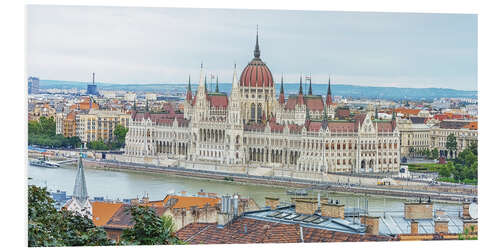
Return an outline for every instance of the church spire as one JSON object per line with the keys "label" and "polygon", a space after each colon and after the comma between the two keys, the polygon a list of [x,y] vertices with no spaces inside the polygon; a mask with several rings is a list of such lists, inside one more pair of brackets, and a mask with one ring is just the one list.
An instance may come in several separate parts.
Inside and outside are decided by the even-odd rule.
{"label": "church spire", "polygon": [[328,116],[326,106],[325,104],[324,107],[323,117],[322,124],[322,128],[325,129],[328,127]]}
{"label": "church spire", "polygon": [[283,74],[282,73],[281,80],[281,85],[280,89],[279,102],[280,104],[284,104],[285,103],[284,96],[283,78]]}
{"label": "church spire", "polygon": [[256,43],[254,51],[254,57],[256,58],[260,58],[260,51],[259,47],[258,34],[258,24],[257,26],[256,42]]}
{"label": "church spire", "polygon": [[76,178],[75,181],[74,189],[73,194],[73,198],[77,200],[82,205],[84,205],[86,200],[88,199],[88,196],[86,184],[84,172],[82,160],[82,154],[80,153]]}
{"label": "church spire", "polygon": [[328,83],[328,87],[326,99],[326,105],[332,105],[333,103],[331,92],[331,86],[330,77],[329,75]]}
{"label": "church spire", "polygon": [[302,88],[302,73],[300,76],[300,81],[299,94],[302,94],[303,93]]}
{"label": "church spire", "polygon": [[310,83],[309,88],[308,95],[312,95],[312,79],[310,74],[309,79]]}
{"label": "church spire", "polygon": [[219,93],[219,88],[218,79],[218,75],[216,78],[216,87],[215,92],[218,93]]}
{"label": "church spire", "polygon": [[189,74],[188,83],[188,89],[186,95],[186,102],[187,100],[190,104],[192,100],[192,94],[191,83],[191,79]]}

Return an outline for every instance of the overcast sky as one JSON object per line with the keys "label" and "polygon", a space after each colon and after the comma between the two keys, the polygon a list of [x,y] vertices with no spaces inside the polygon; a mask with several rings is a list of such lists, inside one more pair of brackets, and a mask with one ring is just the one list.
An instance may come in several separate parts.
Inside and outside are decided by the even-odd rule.
{"label": "overcast sky", "polygon": [[468,14],[415,14],[297,11],[154,8],[27,6],[27,73],[44,79],[78,81],[91,81],[91,72],[96,72],[96,81],[114,83],[184,83],[190,74],[194,83],[198,81],[201,60],[207,72],[219,75],[220,82],[231,82],[234,62],[239,73],[253,57],[256,28],[258,23],[261,56],[273,73],[277,82],[284,73],[286,82],[298,82],[299,73],[312,74],[313,83],[327,83],[329,74],[334,75],[335,83],[371,86],[432,87],[477,90],[477,16]]}

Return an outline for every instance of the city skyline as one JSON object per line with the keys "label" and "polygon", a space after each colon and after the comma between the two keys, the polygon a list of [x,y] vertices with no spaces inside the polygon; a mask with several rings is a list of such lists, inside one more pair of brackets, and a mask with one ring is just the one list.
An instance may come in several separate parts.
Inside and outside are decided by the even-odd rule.
{"label": "city skyline", "polygon": [[315,83],[326,83],[329,75],[335,75],[334,83],[367,86],[438,88],[450,88],[464,90],[477,90],[477,16],[468,14],[431,14],[313,11],[239,10],[205,9],[103,7],[28,6],[27,73],[45,79],[89,82],[89,72],[96,72],[96,81],[110,83],[185,83],[189,74],[196,83],[201,60],[208,72],[219,75],[220,82],[230,82],[234,63],[240,72],[247,63],[255,42],[255,28],[259,25],[259,36],[263,59],[273,72],[276,83],[283,71],[285,82],[297,82],[300,73],[311,74]]}

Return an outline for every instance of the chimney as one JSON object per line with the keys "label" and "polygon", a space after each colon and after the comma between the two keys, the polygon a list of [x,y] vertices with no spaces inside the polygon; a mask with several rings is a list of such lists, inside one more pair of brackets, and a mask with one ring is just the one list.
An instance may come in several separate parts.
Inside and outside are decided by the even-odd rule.
{"label": "chimney", "polygon": [[417,235],[419,234],[418,223],[419,225],[418,221],[412,220],[411,223],[411,234],[413,235]]}
{"label": "chimney", "polygon": [[300,240],[302,244],[304,241],[303,231],[303,227],[301,225],[300,228]]}
{"label": "chimney", "polygon": [[361,219],[361,223],[366,225],[366,234],[373,235],[378,235],[379,233],[379,217],[364,215],[359,219]]}
{"label": "chimney", "polygon": [[295,202],[295,212],[299,214],[303,214],[312,215],[317,211],[318,207],[318,203],[313,200],[301,199],[296,199]]}
{"label": "chimney", "polygon": [[468,202],[464,202],[463,204],[463,208],[462,215],[463,219],[471,219],[470,212],[470,203]]}
{"label": "chimney", "polygon": [[429,201],[425,202],[418,201],[420,202],[405,202],[404,205],[404,213],[405,219],[432,219],[433,217],[433,203]]}
{"label": "chimney", "polygon": [[279,198],[267,197],[265,197],[265,205],[266,207],[270,207],[271,210],[275,210],[279,205]]}
{"label": "chimney", "polygon": [[447,234],[448,232],[448,220],[442,219],[436,219],[434,222],[434,227],[435,233],[443,233]]}
{"label": "chimney", "polygon": [[466,228],[469,232],[470,233],[478,233],[478,221],[476,220],[471,219],[469,220],[463,220],[463,231],[465,234]]}
{"label": "chimney", "polygon": [[321,211],[321,215],[324,216],[334,218],[339,218],[344,219],[344,205],[341,205],[337,203],[333,203],[328,202],[330,203],[321,203],[321,207],[320,209]]}

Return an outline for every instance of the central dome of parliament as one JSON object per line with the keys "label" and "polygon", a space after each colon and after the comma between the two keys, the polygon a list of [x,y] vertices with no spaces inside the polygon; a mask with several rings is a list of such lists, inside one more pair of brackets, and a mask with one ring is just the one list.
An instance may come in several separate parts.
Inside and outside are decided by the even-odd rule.
{"label": "central dome of parliament", "polygon": [[254,52],[254,57],[250,63],[246,66],[242,72],[240,79],[240,86],[245,87],[274,87],[273,77],[270,70],[266,65],[260,58],[260,52],[258,40],[258,34],[257,34],[255,47]]}

